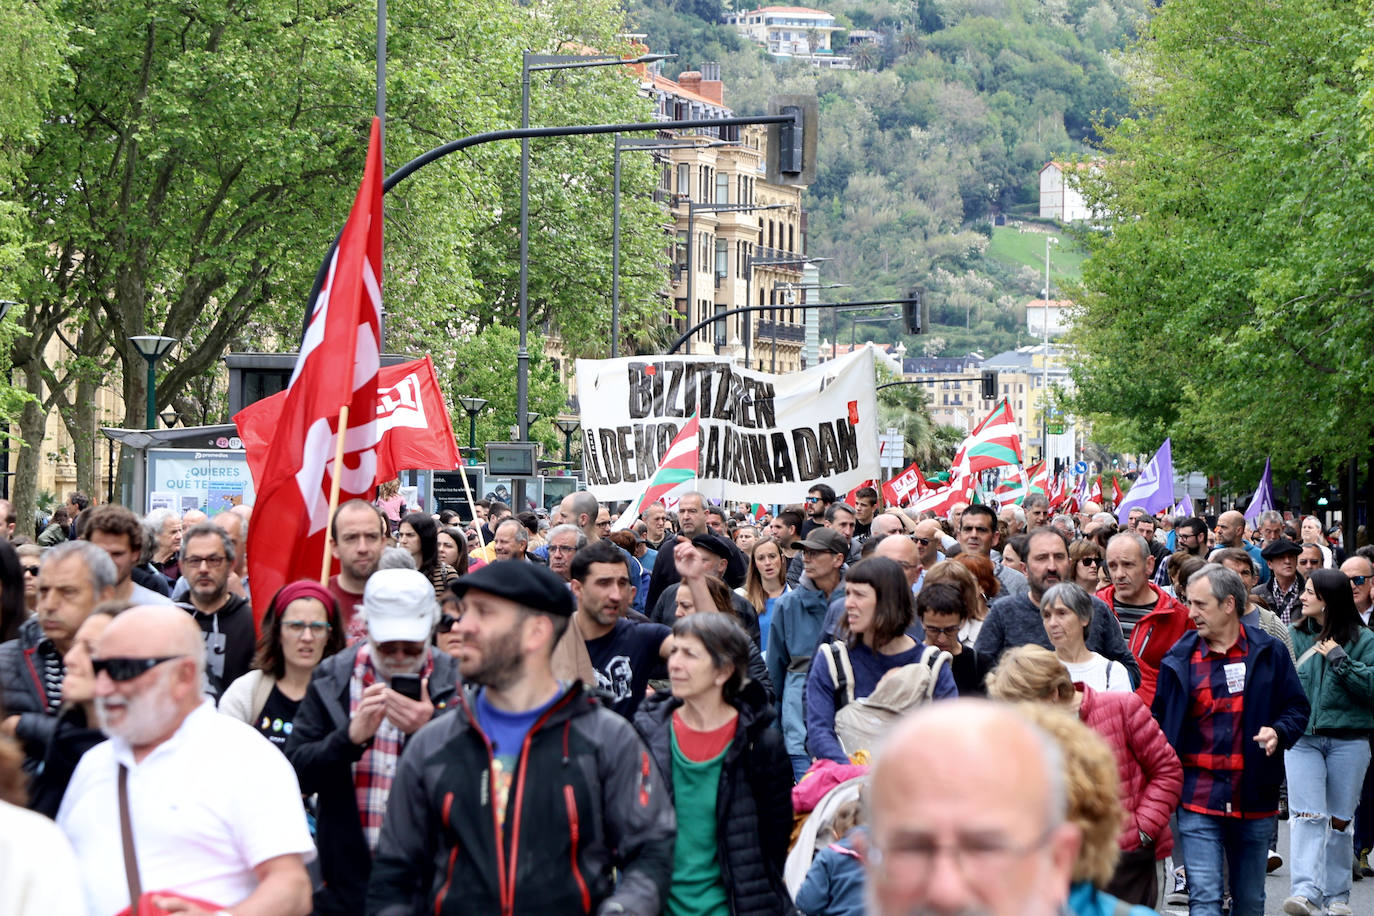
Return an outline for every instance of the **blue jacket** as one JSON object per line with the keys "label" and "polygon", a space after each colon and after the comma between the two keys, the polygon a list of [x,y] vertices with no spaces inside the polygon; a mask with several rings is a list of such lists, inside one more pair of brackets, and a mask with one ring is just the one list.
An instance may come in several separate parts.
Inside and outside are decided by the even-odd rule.
{"label": "blue jacket", "polygon": [[839,841],[829,845],[817,853],[796,896],[796,906],[809,916],[863,916],[865,909],[864,901],[865,873],[863,860],[853,848],[856,835],[867,832],[865,827],[855,828]]}
{"label": "blue jacket", "polygon": [[[1284,778],[1283,755],[1278,751],[1269,756],[1253,739],[1262,727],[1271,726],[1278,734],[1280,750],[1291,748],[1305,731],[1310,711],[1309,701],[1283,644],[1260,629],[1242,623],[1248,644],[1243,717],[1244,738],[1242,742],[1244,762],[1239,809],[1244,812],[1272,811],[1278,807],[1279,787]],[[1161,662],[1158,684],[1152,710],[1170,744],[1177,750],[1191,698],[1190,660],[1200,638],[1196,631],[1187,631]]]}
{"label": "blue jacket", "polygon": [[1089,882],[1083,881],[1071,885],[1067,911],[1074,916],[1148,916],[1153,916],[1157,912],[1144,906],[1128,904],[1109,894],[1096,888]]}
{"label": "blue jacket", "polygon": [[781,597],[777,603],[770,624],[769,647],[766,660],[769,676],[777,696],[782,730],[788,755],[807,756],[804,711],[805,684],[810,661],[818,643],[829,603],[836,597],[844,595],[842,579],[828,595],[813,586],[808,579],[804,579],[799,587]]}

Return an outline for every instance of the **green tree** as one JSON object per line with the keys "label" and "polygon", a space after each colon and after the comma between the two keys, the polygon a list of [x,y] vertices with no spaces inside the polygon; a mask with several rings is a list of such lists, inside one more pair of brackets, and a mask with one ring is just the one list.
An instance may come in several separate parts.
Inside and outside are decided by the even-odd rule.
{"label": "green tree", "polygon": [[1364,10],[1315,0],[1285,0],[1260,7],[1238,0],[1204,0],[1162,6],[1127,64],[1139,116],[1105,131],[1109,162],[1089,180],[1090,197],[1112,214],[1108,232],[1090,235],[1075,340],[1082,357],[1074,371],[1078,412],[1095,415],[1095,430],[1124,451],[1148,451],[1171,434],[1176,461],[1245,481],[1256,477],[1266,455],[1272,455],[1276,473],[1290,473],[1319,455],[1332,463],[1365,453],[1374,429],[1374,385],[1367,345],[1374,332],[1374,223],[1365,192],[1371,179],[1368,50],[1374,46],[1374,34]]}
{"label": "green tree", "polygon": [[[61,410],[77,443],[78,474],[91,474],[93,385],[118,372],[131,426],[143,421],[144,371],[128,336],[156,332],[182,341],[177,353],[160,365],[157,406],[186,395],[229,347],[291,349],[298,338],[304,301],[320,259],[341,225],[359,181],[373,101],[373,8],[307,1],[143,7],[65,0],[55,8],[70,23],[69,82],[54,89],[36,145],[18,183],[27,206],[30,273],[20,288],[31,345],[15,359],[30,387]],[[447,140],[518,123],[521,50],[628,52],[622,11],[614,0],[545,0],[534,7],[423,0],[390,8],[387,159],[391,167]],[[460,329],[514,324],[518,143],[479,146],[426,169],[388,195],[383,287],[391,351],[452,351]],[[557,327],[571,353],[603,351],[609,303],[609,141],[604,136],[532,143],[530,299],[532,337]],[[626,68],[535,75],[532,124],[648,120],[649,107]],[[661,213],[650,204],[651,164],[641,157],[626,162],[622,296],[626,324],[646,321],[658,311]],[[25,418],[19,484],[31,479],[45,412],[41,403]],[[55,333],[65,333],[74,358],[60,367],[44,365],[41,346]]]}

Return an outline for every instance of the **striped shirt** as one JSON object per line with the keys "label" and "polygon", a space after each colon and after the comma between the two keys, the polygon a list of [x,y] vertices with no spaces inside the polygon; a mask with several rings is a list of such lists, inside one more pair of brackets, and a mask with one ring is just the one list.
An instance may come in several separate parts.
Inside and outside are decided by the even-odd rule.
{"label": "striped shirt", "polygon": [[1178,754],[1184,771],[1181,805],[1186,810],[1215,816],[1254,819],[1273,816],[1277,811],[1253,812],[1236,810],[1244,767],[1244,742],[1250,738],[1244,734],[1243,716],[1248,642],[1242,628],[1234,645],[1224,652],[1211,651],[1204,640],[1199,640],[1190,660],[1190,705],[1179,740]]}

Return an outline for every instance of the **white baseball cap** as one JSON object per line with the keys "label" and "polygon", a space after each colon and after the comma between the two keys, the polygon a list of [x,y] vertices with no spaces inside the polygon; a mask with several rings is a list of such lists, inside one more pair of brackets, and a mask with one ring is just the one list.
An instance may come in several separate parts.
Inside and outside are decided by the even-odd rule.
{"label": "white baseball cap", "polygon": [[370,639],[375,643],[402,641],[407,642],[428,642],[438,617],[439,609],[431,582],[421,573],[413,569],[378,569],[367,581],[364,592],[363,608]]}

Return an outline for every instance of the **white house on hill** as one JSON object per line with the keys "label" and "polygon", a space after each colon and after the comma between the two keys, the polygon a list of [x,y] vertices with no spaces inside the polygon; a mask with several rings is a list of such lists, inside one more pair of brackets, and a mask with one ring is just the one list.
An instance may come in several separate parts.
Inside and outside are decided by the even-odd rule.
{"label": "white house on hill", "polygon": [[1049,161],[1039,172],[1040,218],[1055,219],[1065,223],[1095,219],[1095,214],[1086,204],[1076,184],[1075,173],[1093,167],[1089,164]]}

